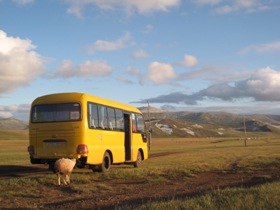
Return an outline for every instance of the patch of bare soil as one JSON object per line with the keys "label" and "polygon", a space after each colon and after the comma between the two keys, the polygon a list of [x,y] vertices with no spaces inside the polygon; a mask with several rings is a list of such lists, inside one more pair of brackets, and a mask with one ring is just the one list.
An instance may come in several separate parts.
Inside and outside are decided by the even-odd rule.
{"label": "patch of bare soil", "polygon": [[[105,183],[104,186],[97,190],[98,193],[95,193],[77,190],[78,186],[74,182],[69,186],[63,186],[59,187],[54,185],[50,186],[43,185],[37,190],[41,193],[34,197],[23,197],[0,198],[0,205],[1,209],[29,209],[27,208],[45,209],[113,209],[117,206],[130,205],[136,206],[154,200],[159,201],[173,199],[183,199],[203,194],[214,189],[239,186],[246,187],[257,185],[278,180],[280,175],[280,164],[270,164],[260,166],[253,172],[244,172],[240,171],[235,167],[226,171],[216,171],[199,173],[192,177],[179,177],[174,180],[170,180],[165,182],[153,182],[149,183],[144,180],[134,179],[136,180],[119,180],[99,181]],[[41,167],[20,167],[19,165],[17,169],[15,166],[5,170],[0,167],[0,178],[20,176],[27,176],[35,174],[48,173],[47,170]]]}

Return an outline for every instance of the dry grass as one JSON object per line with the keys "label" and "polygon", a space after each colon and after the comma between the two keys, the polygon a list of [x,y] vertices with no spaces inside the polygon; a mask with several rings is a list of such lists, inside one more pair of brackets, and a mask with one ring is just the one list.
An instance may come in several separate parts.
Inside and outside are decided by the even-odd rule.
{"label": "dry grass", "polygon": [[[191,177],[197,172],[235,169],[242,173],[256,170],[260,165],[264,164],[273,163],[280,164],[280,140],[277,138],[266,138],[268,137],[255,140],[248,140],[246,148],[243,140],[231,138],[175,138],[153,139],[151,146],[150,158],[144,162],[142,168],[134,169],[126,165],[113,166],[111,172],[107,174],[93,173],[88,169],[76,169],[70,178],[75,184],[72,190],[81,194],[98,193],[100,189],[111,191],[110,186],[106,184],[108,180],[114,180],[118,179],[129,180],[138,180],[139,184],[164,183],[179,177]],[[279,182],[275,182],[271,184],[267,184],[247,189],[239,188],[231,188],[223,190],[214,190],[196,197],[179,200],[175,198],[165,202],[160,201],[147,203],[134,209],[240,209],[244,202],[248,202],[248,209],[264,209],[275,208],[280,205],[278,199],[272,195],[279,194]],[[0,180],[0,188],[5,190],[0,193],[0,200],[3,198],[14,198],[28,196],[32,198],[36,196],[39,188],[56,185],[56,177],[52,174],[45,174],[28,177],[19,177]],[[9,165],[30,166],[27,148],[28,144],[28,140],[0,140],[1,144],[0,151],[0,165]],[[131,209],[131,206],[122,206],[123,209]],[[26,189],[23,191],[18,189]]]}

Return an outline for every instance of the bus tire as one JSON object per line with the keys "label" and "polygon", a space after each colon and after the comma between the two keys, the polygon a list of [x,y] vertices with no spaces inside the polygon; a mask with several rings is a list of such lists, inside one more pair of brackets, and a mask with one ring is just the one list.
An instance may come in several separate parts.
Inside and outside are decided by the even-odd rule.
{"label": "bus tire", "polygon": [[110,154],[106,151],[104,154],[103,159],[103,161],[100,167],[100,172],[104,173],[109,172],[111,165],[111,158]]}
{"label": "bus tire", "polygon": [[140,167],[141,164],[143,159],[142,154],[140,151],[141,150],[138,150],[137,159],[135,163],[134,164],[133,163],[134,167]]}

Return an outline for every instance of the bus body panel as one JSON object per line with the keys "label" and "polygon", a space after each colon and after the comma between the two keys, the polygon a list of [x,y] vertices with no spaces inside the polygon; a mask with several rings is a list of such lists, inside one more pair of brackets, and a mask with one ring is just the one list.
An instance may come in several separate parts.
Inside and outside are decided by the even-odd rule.
{"label": "bus body panel", "polygon": [[142,151],[144,156],[143,155],[143,160],[149,159],[148,158],[148,153],[147,144],[143,145],[143,138],[141,134],[139,133],[133,133],[133,137],[132,139],[133,143],[131,144],[132,146],[132,162],[135,162],[137,159],[138,151],[140,150]]}
{"label": "bus body panel", "polygon": [[113,163],[120,163],[124,162],[124,133],[122,132],[115,132],[100,130],[90,130],[89,132],[88,130],[87,144],[89,151],[87,159],[87,163],[90,164],[96,165],[97,164],[101,164],[103,160],[103,156],[106,151],[110,151],[113,155]]}
{"label": "bus body panel", "polygon": [[30,138],[32,142],[31,144],[34,145],[36,153],[35,152],[34,158],[45,159],[59,158],[64,157],[75,158],[77,157],[76,153],[76,149],[78,145],[83,143],[82,138],[83,140],[83,130],[80,125],[80,122],[71,123],[73,122],[69,122],[65,123],[46,123],[32,126],[32,129],[30,129]]}

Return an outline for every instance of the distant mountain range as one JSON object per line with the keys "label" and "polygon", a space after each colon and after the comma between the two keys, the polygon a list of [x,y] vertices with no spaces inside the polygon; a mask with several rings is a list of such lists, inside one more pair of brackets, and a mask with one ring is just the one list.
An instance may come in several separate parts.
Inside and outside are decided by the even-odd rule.
{"label": "distant mountain range", "polygon": [[[245,130],[251,135],[252,133],[280,135],[280,115],[241,115],[222,112],[185,112],[187,111],[173,112],[151,107],[150,108],[148,113],[148,108],[144,107],[139,109],[143,112],[147,124],[151,124],[153,129],[152,137],[232,137],[244,135]],[[0,130],[28,130],[28,122],[27,122],[12,118],[0,119]]]}
{"label": "distant mountain range", "polygon": [[13,118],[1,119],[0,117],[0,130],[23,130],[28,129],[28,122],[27,122]]}
{"label": "distant mountain range", "polygon": [[156,137],[170,136],[179,137],[225,137],[244,136],[245,131],[251,135],[257,133],[261,136],[261,133],[280,135],[280,115],[262,115],[258,114],[254,115],[241,115],[222,112],[188,112],[184,111],[176,112],[171,112],[159,109],[153,108],[149,110],[149,114],[147,108],[140,108],[148,122],[146,123],[151,123],[153,127],[153,136]]}

